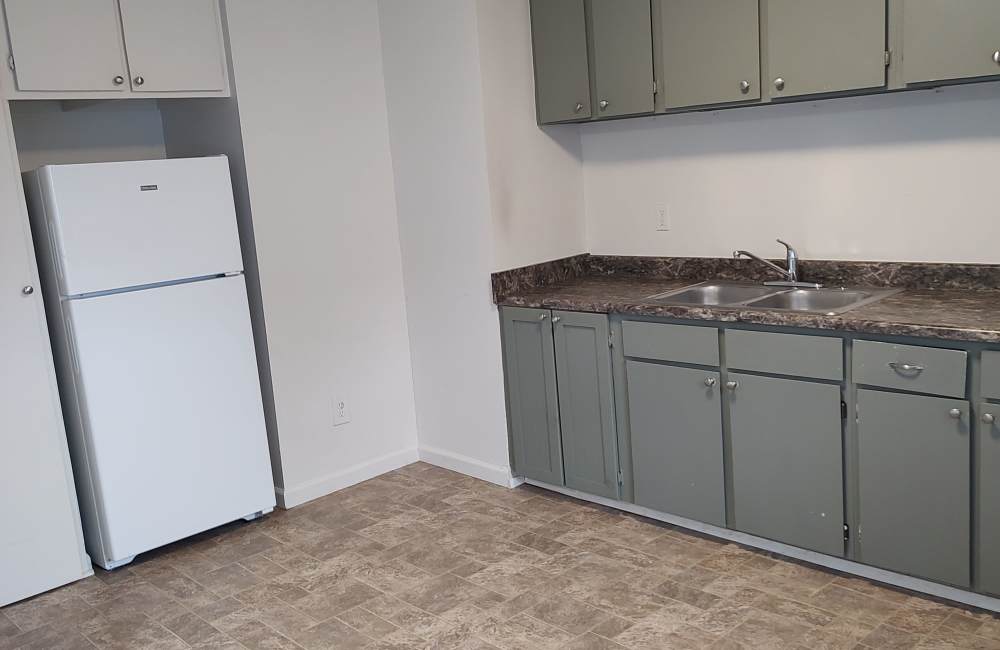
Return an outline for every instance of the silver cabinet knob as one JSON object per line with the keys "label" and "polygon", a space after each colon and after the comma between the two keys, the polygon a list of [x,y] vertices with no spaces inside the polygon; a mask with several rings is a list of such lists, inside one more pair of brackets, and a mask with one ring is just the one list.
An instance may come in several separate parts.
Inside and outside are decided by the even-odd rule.
{"label": "silver cabinet knob", "polygon": [[982,416],[982,422],[988,425],[992,425],[996,422],[996,418],[993,414],[989,413],[984,413]]}
{"label": "silver cabinet knob", "polygon": [[122,75],[118,75],[113,78],[113,81],[114,85],[119,86],[125,83],[125,79]]}
{"label": "silver cabinet knob", "polygon": [[33,294],[35,290],[33,286],[29,285],[27,285],[23,287],[21,292],[24,296],[28,296]]}
{"label": "silver cabinet knob", "polygon": [[726,388],[731,391],[736,391],[739,387],[739,382],[735,381],[728,381],[726,384]]}
{"label": "silver cabinet knob", "polygon": [[746,94],[750,91],[751,85],[748,80],[742,80],[739,85],[741,93]]}
{"label": "silver cabinet knob", "polygon": [[1000,50],[998,50],[993,53],[992,60],[999,65],[1000,65]]}
{"label": "silver cabinet knob", "polygon": [[145,82],[144,78],[141,76],[136,76],[133,80],[136,86],[142,86]]}
{"label": "silver cabinet knob", "polygon": [[545,314],[540,314],[539,317],[538,317],[540,321],[543,321],[547,319],[549,315]]}
{"label": "silver cabinet knob", "polygon": [[607,109],[609,107],[610,103],[610,102],[606,100],[602,100],[599,102],[599,106],[602,111]]}
{"label": "silver cabinet knob", "polygon": [[963,416],[962,409],[954,408],[949,411],[949,416],[954,419],[959,419]]}
{"label": "silver cabinet knob", "polygon": [[575,113],[579,113],[583,110],[584,106],[583,104],[579,102],[575,104],[574,111]]}
{"label": "silver cabinet knob", "polygon": [[925,369],[925,367],[920,365],[902,362],[888,362],[888,367],[902,374],[921,374]]}
{"label": "silver cabinet knob", "polygon": [[554,316],[551,321],[555,324],[561,322],[562,318],[558,316]]}
{"label": "silver cabinet knob", "polygon": [[774,80],[774,85],[777,90],[782,91],[785,87],[785,79],[779,77]]}
{"label": "silver cabinet knob", "polygon": [[717,379],[713,377],[709,377],[704,380],[704,383],[706,387],[712,388],[716,386],[717,384]]}

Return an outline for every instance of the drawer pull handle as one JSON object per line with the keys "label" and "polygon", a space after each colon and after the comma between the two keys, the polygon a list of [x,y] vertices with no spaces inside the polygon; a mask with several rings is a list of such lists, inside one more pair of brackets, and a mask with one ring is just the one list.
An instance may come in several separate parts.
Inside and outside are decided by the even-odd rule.
{"label": "drawer pull handle", "polygon": [[908,363],[890,362],[886,365],[892,369],[902,374],[918,375],[926,369],[922,366]]}

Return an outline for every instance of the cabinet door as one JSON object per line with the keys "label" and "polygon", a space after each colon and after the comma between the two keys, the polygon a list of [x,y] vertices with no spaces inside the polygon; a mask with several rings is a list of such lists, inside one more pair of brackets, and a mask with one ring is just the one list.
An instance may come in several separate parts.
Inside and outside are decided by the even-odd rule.
{"label": "cabinet door", "polygon": [[123,82],[128,74],[123,53],[118,10],[116,0],[3,0],[19,91],[124,91],[127,87]]}
{"label": "cabinet door", "polygon": [[563,473],[551,312],[543,310],[504,307],[502,311],[506,380],[508,397],[509,419],[514,466],[517,475],[557,485],[563,485]]}
{"label": "cabinet door", "polygon": [[[50,346],[21,197],[22,192],[17,180],[16,156],[10,139],[6,102],[0,108],[0,315],[0,357],[3,361],[0,384],[0,472],[4,487],[0,492],[0,518],[3,528],[0,540],[0,607],[83,577],[91,570],[83,547],[80,517],[70,469],[67,444],[54,377]],[[33,286],[33,291],[25,296],[24,286]]]}
{"label": "cabinet door", "polygon": [[538,122],[543,124],[584,119],[591,117],[591,99],[584,0],[531,0],[531,19]]}
{"label": "cabinet door", "polygon": [[618,470],[616,420],[614,411],[608,319],[606,315],[570,312],[553,312],[559,406],[565,479],[566,486],[588,493],[613,498],[618,496]]}
{"label": "cabinet door", "polygon": [[766,34],[769,78],[766,83],[770,97],[778,98],[820,93],[828,93],[880,87],[885,86],[886,2],[881,0],[766,0],[767,4]]}
{"label": "cabinet door", "polygon": [[891,570],[964,587],[970,585],[970,467],[969,404],[965,401],[865,390],[858,390],[858,406],[860,520],[857,541],[862,562]]}
{"label": "cabinet door", "polygon": [[977,506],[978,538],[977,548],[978,590],[1000,596],[1000,553],[996,553],[1000,545],[1000,404],[984,404],[980,406],[979,412],[981,422],[979,432],[977,450],[978,465],[977,472],[977,486],[978,502]]}
{"label": "cabinet door", "polygon": [[903,54],[901,62],[904,82],[908,84],[945,80],[1000,75],[1000,4],[995,0],[905,0],[901,5],[903,28]]}
{"label": "cabinet door", "polygon": [[217,0],[120,0],[122,20],[133,92],[222,91],[226,89],[225,58]]}
{"label": "cabinet door", "polygon": [[718,372],[631,361],[626,364],[635,504],[719,526],[725,526],[722,419]]}
{"label": "cabinet door", "polygon": [[601,118],[653,112],[654,108],[652,53],[652,29],[650,0],[590,0],[594,89],[596,104],[595,117]]}
{"label": "cabinet door", "polygon": [[731,420],[734,528],[745,532],[832,555],[842,556],[844,552],[843,528],[844,522],[843,491],[841,388],[837,385],[729,373],[729,382],[737,382],[734,388],[728,388]]}
{"label": "cabinet door", "polygon": [[760,99],[759,0],[662,0],[660,15],[659,36],[662,42],[662,73],[664,105],[667,109]]}

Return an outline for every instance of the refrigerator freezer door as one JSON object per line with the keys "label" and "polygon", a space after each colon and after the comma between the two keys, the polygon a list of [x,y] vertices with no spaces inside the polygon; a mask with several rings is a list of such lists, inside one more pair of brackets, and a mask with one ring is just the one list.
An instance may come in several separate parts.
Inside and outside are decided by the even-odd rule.
{"label": "refrigerator freezer door", "polygon": [[62,295],[76,295],[243,270],[227,157],[219,156],[204,158],[48,166],[36,171],[41,190],[33,195],[44,201],[47,224],[59,255]]}
{"label": "refrigerator freezer door", "polygon": [[68,301],[75,346],[77,381],[82,397],[81,407],[104,542],[101,549],[93,531],[86,531],[88,550],[100,564],[117,561],[274,506],[275,500],[244,279],[238,276]]}

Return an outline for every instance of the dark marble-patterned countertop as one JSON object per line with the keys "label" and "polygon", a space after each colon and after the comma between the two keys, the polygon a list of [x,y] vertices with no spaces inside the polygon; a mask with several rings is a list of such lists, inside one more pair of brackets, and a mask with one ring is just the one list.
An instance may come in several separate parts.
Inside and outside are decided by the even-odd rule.
{"label": "dark marble-patterned countertop", "polygon": [[[894,268],[879,280],[870,262],[863,268],[838,268],[834,275],[846,285],[880,288],[900,286],[903,291],[835,316],[747,307],[667,305],[649,301],[650,296],[691,285],[703,280],[734,279],[733,274],[699,261],[692,271],[699,274],[696,278],[672,265],[669,272],[649,272],[649,263],[622,268],[621,262],[609,270],[606,257],[580,262],[581,258],[573,258],[570,271],[553,272],[552,262],[543,269],[548,278],[526,277],[523,269],[494,276],[495,299],[499,305],[610,313],[807,328],[886,335],[895,335],[1000,344],[1000,288],[994,285],[993,266],[968,266],[973,272],[967,283],[956,279],[953,265],[922,265],[920,270],[904,269],[907,282],[900,282],[900,269]],[[936,282],[935,266],[947,274],[944,281]],[[910,280],[916,274],[929,286]],[[804,275],[810,282],[817,276]],[[828,281],[826,286],[842,286]],[[1000,279],[1000,267],[994,270]],[[860,270],[865,275],[851,275]]]}

